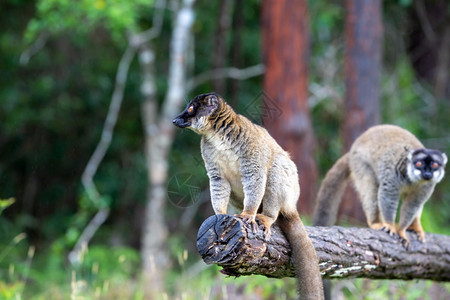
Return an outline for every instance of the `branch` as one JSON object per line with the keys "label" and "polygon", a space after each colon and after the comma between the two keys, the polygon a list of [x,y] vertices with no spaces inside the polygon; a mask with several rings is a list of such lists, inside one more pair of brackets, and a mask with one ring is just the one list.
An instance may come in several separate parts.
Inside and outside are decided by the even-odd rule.
{"label": "branch", "polygon": [[83,253],[85,248],[100,226],[104,223],[108,216],[110,211],[109,208],[104,208],[98,210],[98,211],[83,231],[78,240],[77,243],[71,252],[69,252],[68,258],[70,262],[74,265],[78,264],[82,259]]}
{"label": "branch", "polygon": [[[90,158],[82,175],[82,183],[90,200],[98,206],[101,197],[93,180],[99,166],[104,157],[113,137],[114,128],[116,124],[122,101],[129,67],[137,50],[130,44],[124,53],[120,61],[116,75],[115,86],[106,119],[103,128],[101,138],[94,152]],[[94,217],[83,231],[73,249],[69,254],[69,259],[72,264],[76,264],[80,261],[83,245],[87,245],[95,233],[107,218],[110,211],[108,207],[99,209]]]}
{"label": "branch", "polygon": [[38,38],[28,47],[21,53],[19,60],[20,65],[27,65],[32,56],[33,56],[41,50],[45,45],[49,37],[48,33],[45,32],[40,34]]}
{"label": "branch", "polygon": [[140,33],[132,33],[129,38],[130,44],[137,48],[141,47],[142,45],[159,36],[161,32],[163,21],[164,12],[166,5],[166,0],[156,0],[154,7],[155,11],[153,15],[152,23],[152,27]]}
{"label": "branch", "polygon": [[[426,234],[426,243],[422,243],[408,232],[411,242],[409,249],[404,248],[400,240],[382,231],[378,231],[367,228],[346,228],[335,226],[333,227],[310,227],[306,228],[317,252],[319,259],[322,276],[330,279],[356,277],[362,277],[376,279],[429,279],[437,281],[450,281],[450,237],[433,234]],[[255,274],[278,278],[294,276],[294,271],[290,261],[290,246],[278,226],[274,224],[270,240],[265,243],[262,229],[253,234],[251,228],[239,218],[227,215],[216,215],[208,218],[199,229],[197,240],[197,248],[204,261],[208,264],[217,264],[223,267],[222,273],[234,276],[248,275]]]}
{"label": "branch", "polygon": [[184,96],[186,92],[186,55],[190,38],[192,25],[193,25],[195,17],[193,6],[196,0],[184,0],[181,5],[182,5],[176,16],[172,37],[170,44],[170,59],[168,75],[168,90],[164,101],[164,105],[162,109],[162,116],[159,122],[162,126],[168,126],[167,132],[174,132],[174,127],[170,121],[178,112],[179,108],[183,102]]}
{"label": "branch", "polygon": [[200,85],[212,80],[216,79],[225,78],[230,78],[238,80],[243,80],[260,75],[264,73],[265,68],[263,64],[260,64],[252,66],[243,69],[239,69],[234,67],[226,68],[222,68],[210,70],[200,74],[191,79],[187,83],[187,90],[191,91]]}
{"label": "branch", "polygon": [[432,27],[429,19],[428,18],[425,5],[423,1],[424,0],[420,0],[418,1],[414,1],[414,7],[418,16],[419,21],[421,25],[422,29],[425,34],[426,40],[430,42],[434,42],[437,40],[437,36]]}
{"label": "branch", "polygon": [[99,194],[93,182],[93,178],[112,140],[114,128],[116,124],[122,101],[124,92],[126,79],[128,74],[128,70],[132,60],[136,52],[135,48],[130,45],[124,53],[120,61],[116,75],[115,86],[106,119],[103,128],[100,140],[85,169],[82,175],[82,182],[90,198],[94,200],[99,200]]}

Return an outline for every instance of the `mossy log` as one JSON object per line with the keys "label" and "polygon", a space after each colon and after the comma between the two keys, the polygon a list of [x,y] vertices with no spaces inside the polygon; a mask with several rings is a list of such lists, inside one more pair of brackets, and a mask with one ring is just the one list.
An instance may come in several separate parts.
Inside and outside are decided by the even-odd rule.
{"label": "mossy log", "polygon": [[[329,227],[307,227],[305,227],[316,249],[323,278],[328,279],[359,277],[378,279],[428,279],[438,281],[450,281],[450,237],[442,235],[426,233],[426,243],[421,243],[413,233],[407,233],[411,243],[408,249],[404,247],[400,239],[385,232],[364,228],[346,228],[337,226]],[[233,276],[250,275],[254,274],[278,278],[294,276],[294,270],[290,260],[290,246],[280,229],[275,223],[272,229],[272,234],[268,241],[264,241],[264,234],[261,228],[254,233],[250,227],[238,217],[227,215],[214,215],[205,220],[199,230],[197,240],[197,248],[204,261],[208,264],[216,264],[223,267],[222,273]]]}

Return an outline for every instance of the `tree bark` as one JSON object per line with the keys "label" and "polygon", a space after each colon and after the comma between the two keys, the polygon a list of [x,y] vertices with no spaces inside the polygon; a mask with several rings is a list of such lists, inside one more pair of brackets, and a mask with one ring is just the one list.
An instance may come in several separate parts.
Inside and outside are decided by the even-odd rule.
{"label": "tree bark", "polygon": [[[369,228],[346,228],[336,226],[332,227],[306,227],[309,235],[316,249],[323,278],[334,279],[357,277],[376,279],[429,279],[437,281],[450,281],[450,237],[436,234],[427,234],[425,244],[418,241],[414,234],[408,233],[411,243],[408,249],[404,247],[399,239],[385,232],[373,230]],[[223,267],[222,273],[233,276],[250,275],[254,274],[278,278],[294,276],[294,270],[290,260],[290,246],[278,226],[274,224],[272,228],[272,233],[269,242],[264,241],[264,233],[260,228],[255,234],[249,226],[237,217],[226,215],[214,215],[205,220],[199,230],[197,240],[197,248],[204,261],[208,264],[217,264]]]}
{"label": "tree bark", "polygon": [[[381,57],[381,45],[382,33],[381,10],[382,4],[380,0],[346,0],[346,23],[345,27],[346,41],[345,68],[345,76],[346,92],[344,108],[343,135],[345,152],[349,150],[355,139],[359,136],[368,128],[380,123],[380,103]],[[364,221],[365,217],[361,206],[353,189],[348,189],[339,208],[342,214]]]}
{"label": "tree bark", "polygon": [[263,57],[266,68],[264,79],[264,109],[263,124],[282,147],[290,153],[299,170],[301,190],[301,200],[299,204],[300,213],[312,214],[318,176],[317,167],[314,158],[315,139],[312,127],[308,103],[308,71],[309,49],[309,27],[307,1],[277,1],[265,0],[262,7],[262,37]]}

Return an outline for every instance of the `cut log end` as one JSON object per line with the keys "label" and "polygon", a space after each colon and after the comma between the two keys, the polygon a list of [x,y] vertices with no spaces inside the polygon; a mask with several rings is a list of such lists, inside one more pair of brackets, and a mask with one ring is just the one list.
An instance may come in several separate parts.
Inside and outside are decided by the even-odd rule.
{"label": "cut log end", "polygon": [[[420,242],[413,233],[407,233],[412,243],[408,249],[403,246],[401,240],[384,232],[365,228],[347,228],[335,226],[331,227],[306,227],[318,255],[320,267],[323,278],[331,279],[336,278],[364,277],[375,279],[430,279],[438,281],[450,281],[450,237],[432,234],[427,234],[425,243]],[[250,275],[255,274],[278,278],[294,276],[294,270],[290,260],[290,246],[281,230],[275,223],[272,228],[270,240],[266,242],[261,228],[253,234],[252,228],[238,217],[227,215],[214,215],[205,220],[199,230],[197,240],[197,248],[204,261],[208,264],[216,264],[223,267],[222,273],[232,276]]]}

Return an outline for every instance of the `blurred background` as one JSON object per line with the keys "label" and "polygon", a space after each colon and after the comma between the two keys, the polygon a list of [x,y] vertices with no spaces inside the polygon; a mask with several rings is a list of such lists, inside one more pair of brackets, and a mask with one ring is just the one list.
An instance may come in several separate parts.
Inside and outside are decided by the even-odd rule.
{"label": "blurred background", "polygon": [[[295,299],[295,279],[268,279],[263,277],[225,278],[216,266],[206,266],[196,252],[196,234],[201,223],[213,213],[209,200],[208,181],[199,150],[200,137],[188,130],[176,129],[170,122],[196,94],[214,91],[223,95],[236,111],[265,126],[283,147],[290,152],[299,169],[302,192],[299,207],[302,218],[309,225],[320,180],[331,166],[366,128],[379,123],[397,124],[411,131],[428,147],[450,153],[450,6],[447,0],[317,0],[313,1],[227,0],[214,1],[196,0],[2,0],[0,7],[0,299]],[[450,285],[430,282],[375,281],[359,279],[332,282],[334,299],[444,299],[450,296]],[[450,235],[450,182],[445,178],[426,205],[421,222],[426,232]],[[340,224],[365,226],[364,216],[353,192],[349,189],[341,208]]]}

